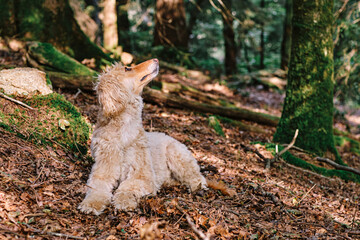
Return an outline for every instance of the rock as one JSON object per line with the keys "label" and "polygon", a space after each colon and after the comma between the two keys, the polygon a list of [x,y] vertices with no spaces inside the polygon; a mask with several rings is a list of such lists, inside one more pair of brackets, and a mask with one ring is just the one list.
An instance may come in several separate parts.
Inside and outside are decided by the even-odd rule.
{"label": "rock", "polygon": [[47,83],[46,73],[34,68],[16,68],[14,69],[8,69],[0,71],[0,89],[3,89],[5,94],[11,94],[18,95],[22,94],[26,95],[30,93],[38,92],[43,95],[46,95],[52,93],[51,85]]}

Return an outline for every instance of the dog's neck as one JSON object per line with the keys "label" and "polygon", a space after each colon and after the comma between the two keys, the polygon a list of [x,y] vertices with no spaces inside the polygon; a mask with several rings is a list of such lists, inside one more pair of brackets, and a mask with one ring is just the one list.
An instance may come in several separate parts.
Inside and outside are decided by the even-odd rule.
{"label": "dog's neck", "polygon": [[98,128],[110,125],[115,129],[122,131],[122,132],[131,131],[131,129],[142,127],[142,117],[143,101],[141,96],[137,96],[127,103],[122,111],[110,117],[104,117],[103,111],[100,109],[96,126]]}

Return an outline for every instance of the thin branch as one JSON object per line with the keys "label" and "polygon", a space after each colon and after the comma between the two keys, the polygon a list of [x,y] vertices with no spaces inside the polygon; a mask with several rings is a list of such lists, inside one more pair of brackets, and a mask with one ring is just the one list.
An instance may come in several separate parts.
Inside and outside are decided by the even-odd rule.
{"label": "thin branch", "polygon": [[297,128],[294,135],[294,136],[292,140],[288,146],[286,147],[281,151],[279,151],[281,152],[274,157],[277,159],[283,154],[291,148],[295,143],[296,139],[298,135],[299,130]]}
{"label": "thin branch", "polygon": [[345,166],[338,164],[331,160],[327,158],[320,157],[316,157],[316,161],[317,159],[318,161],[327,163],[332,166],[339,170],[343,170],[348,171],[354,173],[358,175],[360,175],[360,170],[347,166]]}
{"label": "thin branch", "polygon": [[307,193],[306,191],[306,193],[297,204],[299,207],[300,204],[306,197],[316,185],[315,183],[309,190]]}
{"label": "thin branch", "polygon": [[26,223],[21,223],[24,225],[32,231],[36,233],[45,234],[52,236],[63,237],[66,239],[70,238],[75,239],[84,239],[84,237],[82,237],[71,235],[59,233],[52,232],[46,231],[42,231],[38,229],[33,227]]}
{"label": "thin branch", "polygon": [[35,109],[22,102],[12,98],[2,93],[0,93],[0,97],[2,97],[6,99],[16,103],[31,110],[35,110]]}
{"label": "thin branch", "polygon": [[210,240],[211,238],[209,233],[206,234],[206,235],[199,229],[196,226],[193,222],[190,216],[189,215],[183,208],[176,204],[176,208],[186,216],[186,219],[191,228],[196,234],[200,239],[205,240]]}

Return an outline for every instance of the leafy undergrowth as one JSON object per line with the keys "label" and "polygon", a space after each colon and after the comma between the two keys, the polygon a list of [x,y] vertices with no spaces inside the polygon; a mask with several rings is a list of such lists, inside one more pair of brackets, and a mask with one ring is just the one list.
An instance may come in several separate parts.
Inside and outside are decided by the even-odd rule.
{"label": "leafy undergrowth", "polygon": [[[189,193],[187,189],[181,186],[162,189],[157,196],[144,198],[136,211],[131,213],[117,212],[110,205],[101,216],[81,214],[76,208],[84,196],[86,189],[85,185],[92,163],[76,159],[71,155],[58,148],[36,146],[32,143],[18,138],[15,134],[0,130],[0,235],[6,239],[19,238],[44,239],[70,239],[74,238],[103,239],[144,239],[197,239],[197,235],[190,226],[186,218],[187,215],[198,230],[212,235],[214,239],[300,239],[312,237],[319,239],[353,239],[360,238],[359,184],[312,174],[277,162],[270,170],[265,171],[263,162],[257,155],[242,148],[240,144],[256,149],[268,158],[272,155],[263,146],[250,144],[257,141],[266,142],[271,141],[274,128],[265,127],[266,134],[239,131],[236,127],[226,123],[222,124],[225,137],[221,137],[208,125],[208,115],[196,114],[189,111],[167,108],[146,104],[144,111],[144,125],[147,131],[162,131],[184,143],[189,147],[199,161],[203,173],[207,178],[223,182],[238,193],[232,197],[224,195],[220,192],[212,189],[195,194]],[[95,122],[97,109],[95,97],[89,95],[81,94],[76,97],[72,94],[66,94],[67,98],[75,103],[91,121]]]}

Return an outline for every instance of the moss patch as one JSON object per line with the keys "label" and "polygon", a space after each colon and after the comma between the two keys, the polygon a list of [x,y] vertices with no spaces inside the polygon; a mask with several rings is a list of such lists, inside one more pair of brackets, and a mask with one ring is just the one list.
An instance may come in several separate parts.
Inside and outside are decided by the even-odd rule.
{"label": "moss patch", "polygon": [[37,62],[41,62],[41,66],[45,68],[45,70],[59,71],[71,74],[86,75],[95,75],[98,73],[83,65],[74,59],[63,53],[59,51],[52,45],[48,43],[36,42],[32,42],[28,44],[28,52],[32,59],[33,57]]}
{"label": "moss patch", "polygon": [[208,119],[209,126],[214,129],[217,134],[223,137],[225,137],[224,131],[223,130],[221,126],[219,121],[216,116],[210,116]]}
{"label": "moss patch", "polygon": [[[77,155],[85,155],[88,150],[88,144],[90,128],[89,126],[76,108],[61,95],[54,93],[45,96],[38,95],[22,99],[22,101],[36,109],[35,111],[28,110],[0,98],[0,127],[8,131],[16,133],[18,137],[43,145],[62,146]],[[63,130],[59,128],[59,120],[66,120],[71,124]]]}
{"label": "moss patch", "polygon": [[349,148],[349,151],[356,154],[356,155],[360,156],[360,142],[345,136],[334,136],[335,145],[338,146],[342,147]]}
{"label": "moss patch", "polygon": [[[350,172],[342,170],[332,169],[327,169],[322,167],[316,166],[301,159],[296,157],[290,153],[289,152],[285,152],[282,156],[283,159],[287,162],[291,164],[302,168],[307,169],[327,177],[339,177],[347,181],[351,181],[360,183],[360,176]],[[267,150],[271,151],[274,156],[275,154],[275,148],[276,144],[272,143],[265,145],[267,149]],[[283,148],[282,146],[278,146],[280,152]]]}

